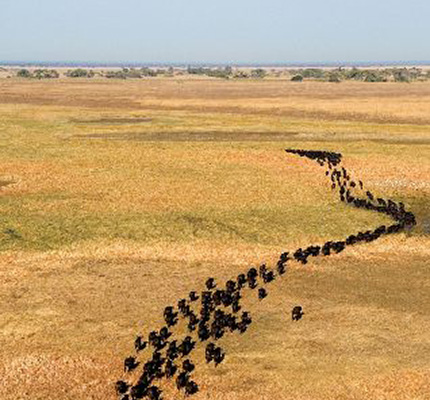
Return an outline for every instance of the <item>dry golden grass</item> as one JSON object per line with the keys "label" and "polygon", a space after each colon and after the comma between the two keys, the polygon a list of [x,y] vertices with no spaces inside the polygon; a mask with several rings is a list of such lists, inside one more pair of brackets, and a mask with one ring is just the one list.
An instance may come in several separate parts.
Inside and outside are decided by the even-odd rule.
{"label": "dry golden grass", "polygon": [[[233,335],[220,341],[227,352],[226,362],[215,369],[200,362],[195,376],[202,389],[195,399],[286,399],[315,400],[342,399],[426,399],[430,397],[430,309],[428,300],[430,209],[430,84],[391,84],[252,82],[154,80],[142,82],[26,82],[0,79],[0,282],[0,399],[115,399],[114,382],[122,376],[122,359],[131,353],[134,335],[160,326],[162,308],[201,286],[210,274],[222,281],[259,262],[273,263],[281,251],[335,238],[388,221],[384,217],[342,206],[325,185],[322,171],[310,162],[284,154],[284,147],[321,148],[343,152],[345,166],[373,192],[403,201],[418,217],[418,226],[411,232],[388,237],[371,244],[349,248],[341,255],[313,260],[307,267],[292,266],[286,277],[269,287],[269,297],[261,304],[251,295],[245,299],[255,321],[244,336]],[[294,304],[304,305],[305,319],[293,325],[288,314]],[[173,388],[166,386],[166,398],[183,398]],[[201,349],[196,352],[195,359],[202,362]]]}

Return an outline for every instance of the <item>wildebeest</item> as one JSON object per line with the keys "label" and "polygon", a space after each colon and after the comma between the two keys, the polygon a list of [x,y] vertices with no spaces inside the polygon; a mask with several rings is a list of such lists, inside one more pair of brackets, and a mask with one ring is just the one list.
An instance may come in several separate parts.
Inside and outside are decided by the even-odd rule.
{"label": "wildebeest", "polygon": [[292,311],[292,319],[293,321],[297,321],[301,319],[304,314],[304,313],[301,306],[295,306]]}

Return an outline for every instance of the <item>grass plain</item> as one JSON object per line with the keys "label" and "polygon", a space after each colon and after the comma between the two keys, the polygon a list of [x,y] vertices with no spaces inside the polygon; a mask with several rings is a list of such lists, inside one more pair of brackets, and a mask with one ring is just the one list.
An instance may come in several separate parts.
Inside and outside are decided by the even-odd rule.
{"label": "grass plain", "polygon": [[[404,202],[417,215],[418,225],[413,231],[384,238],[372,244],[357,246],[329,259],[314,259],[306,268],[292,265],[286,277],[269,287],[269,296],[262,304],[250,295],[246,301],[255,321],[247,333],[220,340],[227,353],[226,361],[215,369],[200,362],[195,375],[202,388],[196,399],[280,399],[317,400],[340,399],[425,399],[430,397],[430,304],[429,300],[430,206],[430,83],[332,83],[271,81],[225,81],[206,79],[158,79],[139,81],[32,81],[0,79],[0,399],[115,399],[114,382],[122,376],[122,360],[131,353],[134,336],[160,326],[162,309],[194,289],[200,289],[208,275],[224,281],[251,265],[275,262],[280,252],[346,235],[384,223],[386,218],[342,205],[328,188],[323,172],[313,163],[284,154],[284,147],[334,150],[344,153],[344,165],[373,192]],[[295,304],[304,306],[305,319],[293,325],[288,314]],[[166,398],[184,398],[167,385]],[[201,361],[203,352],[197,352],[194,360]]]}

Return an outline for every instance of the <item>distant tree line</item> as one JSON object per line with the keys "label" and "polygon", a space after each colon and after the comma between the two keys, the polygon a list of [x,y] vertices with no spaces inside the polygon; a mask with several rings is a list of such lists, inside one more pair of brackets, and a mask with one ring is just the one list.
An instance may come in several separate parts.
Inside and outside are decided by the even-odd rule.
{"label": "distant tree line", "polygon": [[[124,68],[106,71],[79,68],[68,70],[64,75],[69,78],[91,78],[98,76],[113,79],[138,79],[162,76],[169,77],[186,74],[224,79],[263,79],[267,77],[278,78],[286,77],[295,82],[302,82],[308,80],[321,81],[337,83],[344,81],[383,82],[403,82],[424,81],[430,79],[430,71],[415,67],[409,68],[340,68],[331,69],[313,68],[287,69],[287,72],[273,69],[255,68],[256,69],[234,68],[230,66],[209,68],[189,66],[186,70],[171,67],[162,69],[144,67],[140,68]],[[52,79],[59,78],[60,74],[55,69],[19,69],[16,75],[21,78],[46,79]]]}
{"label": "distant tree line", "polygon": [[333,82],[338,82],[352,80],[352,81],[373,82],[387,82],[391,81],[398,82],[424,81],[430,79],[430,71],[425,71],[419,68],[408,68],[403,68],[361,69],[355,68],[347,69],[343,68],[331,69],[305,68],[307,69],[295,69],[289,71],[292,76],[291,80],[294,81],[300,82],[306,79]]}
{"label": "distant tree line", "polygon": [[233,74],[232,67],[228,66],[224,68],[214,68],[194,67],[190,67],[190,65],[187,69],[187,73],[190,75],[203,75],[211,77],[228,79],[232,77],[232,72]]}
{"label": "distant tree line", "polygon": [[253,69],[249,72],[242,70],[236,70],[235,72],[231,66],[227,66],[225,67],[212,68],[198,67],[188,67],[186,72],[190,75],[199,75],[227,79],[233,78],[238,79],[244,79],[248,78],[255,79],[261,79],[267,76],[267,71],[261,68]]}
{"label": "distant tree line", "polygon": [[76,69],[67,71],[66,75],[67,77],[76,78],[91,78],[95,76],[95,73],[92,69],[88,70],[80,68]]}
{"label": "distant tree line", "polygon": [[23,78],[45,79],[52,79],[59,78],[59,74],[56,70],[52,69],[36,69],[32,71],[30,71],[27,69],[21,69],[17,71],[17,76]]}
{"label": "distant tree line", "polygon": [[135,69],[137,68],[123,68],[118,70],[107,71],[101,75],[107,78],[122,79],[126,79],[130,78],[139,79],[148,77],[167,76],[173,76],[174,71],[172,66],[167,69],[156,69],[145,67]]}

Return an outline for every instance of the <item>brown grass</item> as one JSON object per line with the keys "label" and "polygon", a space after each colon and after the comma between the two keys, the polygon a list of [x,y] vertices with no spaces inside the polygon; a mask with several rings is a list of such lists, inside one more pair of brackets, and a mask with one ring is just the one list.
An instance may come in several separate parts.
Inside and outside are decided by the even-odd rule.
{"label": "brown grass", "polygon": [[64,80],[49,82],[33,82],[9,80],[3,80],[0,84],[0,91],[3,103],[47,105],[60,105],[99,108],[156,109],[208,111],[256,113],[302,118],[311,117],[332,120],[342,119],[386,123],[409,123],[429,125],[428,106],[430,95],[430,82],[424,82],[409,84],[387,83],[367,83],[345,82],[339,85],[323,82],[308,82],[300,84],[286,81],[241,82],[235,81],[197,80],[160,80],[124,82],[113,81],[75,82]]}
{"label": "brown grass", "polygon": [[[245,301],[255,320],[248,333],[221,339],[228,357],[218,368],[204,365],[201,348],[194,356],[199,366],[195,376],[202,389],[195,399],[286,399],[315,400],[344,399],[426,399],[430,397],[430,310],[428,301],[430,201],[430,84],[391,84],[255,82],[195,81],[95,82],[26,82],[0,79],[0,211],[2,219],[0,229],[0,399],[115,399],[114,382],[122,376],[122,359],[131,353],[134,335],[160,326],[162,308],[184,296],[190,289],[200,289],[210,274],[220,282],[259,262],[273,263],[281,251],[345,235],[387,221],[382,217],[344,207],[326,187],[321,169],[309,162],[284,154],[283,147],[321,148],[343,152],[345,166],[373,192],[402,201],[417,214],[418,226],[412,232],[388,237],[371,244],[354,247],[337,256],[313,260],[307,267],[292,266],[284,279],[269,286],[269,296],[262,304],[251,294]],[[306,313],[302,321],[292,324],[288,313],[295,304],[302,304]],[[167,384],[165,398],[184,398]],[[13,227],[21,238],[3,232]]]}

